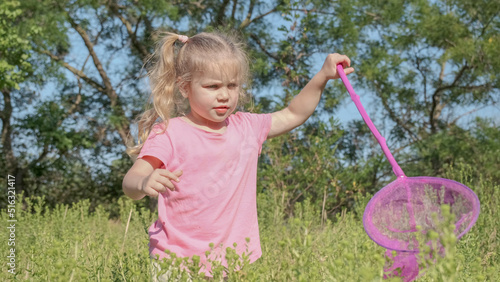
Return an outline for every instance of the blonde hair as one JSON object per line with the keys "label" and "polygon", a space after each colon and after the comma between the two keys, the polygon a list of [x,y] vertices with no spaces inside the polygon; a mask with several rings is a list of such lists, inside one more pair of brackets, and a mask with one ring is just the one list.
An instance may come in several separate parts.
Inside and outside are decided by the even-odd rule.
{"label": "blonde hair", "polygon": [[[160,34],[161,38],[157,44],[155,51],[145,64],[152,66],[147,70],[151,88],[151,93],[145,110],[138,118],[138,141],[137,145],[127,148],[127,153],[133,157],[137,156],[140,152],[151,131],[155,124],[164,123],[166,129],[169,118],[183,113],[186,109],[179,88],[191,82],[193,78],[193,74],[197,72],[209,72],[218,71],[224,76],[230,76],[237,73],[240,86],[240,97],[245,98],[246,96],[243,86],[249,82],[249,64],[244,45],[233,35],[218,32],[208,33],[201,33],[189,38],[184,44],[178,41],[180,35],[168,32]],[[240,104],[244,102],[244,99],[240,99]]]}

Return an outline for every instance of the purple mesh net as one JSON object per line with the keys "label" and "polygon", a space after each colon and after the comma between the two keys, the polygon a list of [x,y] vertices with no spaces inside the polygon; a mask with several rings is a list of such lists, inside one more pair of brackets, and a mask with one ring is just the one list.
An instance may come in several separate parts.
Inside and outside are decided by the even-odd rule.
{"label": "purple mesh net", "polygon": [[475,193],[463,184],[447,179],[431,177],[400,177],[376,193],[366,206],[363,221],[364,227],[369,237],[383,247],[391,250],[411,252],[418,252],[419,247],[415,237],[417,231],[416,226],[420,226],[423,233],[429,230],[437,230],[436,222],[432,217],[433,213],[437,215],[438,222],[442,217],[441,212],[441,205],[446,204],[450,206],[450,212],[455,215],[456,220],[454,232],[458,239],[465,234],[473,225],[479,214],[479,202]]}
{"label": "purple mesh net", "polygon": [[[337,67],[339,75],[365,122],[377,140],[392,167],[397,179],[386,186],[376,193],[366,206],[363,218],[364,228],[369,237],[379,245],[387,249],[386,256],[394,262],[385,268],[386,278],[395,276],[402,277],[404,281],[412,281],[419,275],[419,264],[416,256],[420,248],[418,238],[419,232],[424,234],[431,230],[437,230],[437,225],[443,218],[441,211],[441,205],[448,205],[455,219],[455,228],[454,233],[458,239],[470,230],[479,216],[480,204],[477,195],[465,185],[452,180],[433,177],[407,177],[397,163],[388,148],[385,140],[380,134],[367,114],[360,101],[359,96],[355,93],[344,72],[340,63]],[[440,254],[444,252],[443,248],[437,241],[437,247]],[[429,242],[424,243],[429,246]],[[392,251],[396,251],[394,256]]]}

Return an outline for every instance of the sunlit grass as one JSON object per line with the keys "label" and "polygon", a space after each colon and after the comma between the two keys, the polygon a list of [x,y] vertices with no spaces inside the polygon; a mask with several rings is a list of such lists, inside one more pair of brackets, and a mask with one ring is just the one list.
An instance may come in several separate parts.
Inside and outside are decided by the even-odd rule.
{"label": "sunlit grass", "polygon": [[[155,215],[144,209],[138,210],[132,201],[125,198],[120,199],[120,220],[108,219],[108,214],[101,206],[89,214],[89,201],[81,201],[71,207],[61,205],[52,210],[45,210],[42,198],[27,200],[25,212],[19,202],[16,211],[16,270],[14,275],[8,273],[4,262],[0,280],[7,281],[12,279],[34,281],[148,281],[151,277],[151,264],[148,253],[148,237],[146,231]],[[384,249],[373,243],[365,233],[360,216],[369,197],[361,197],[355,211],[338,213],[335,218],[327,220],[321,219],[321,208],[310,205],[307,201],[295,206],[294,217],[285,219],[280,206],[281,193],[277,191],[259,195],[258,204],[263,255],[258,261],[250,265],[243,263],[240,271],[227,273],[228,281],[382,281],[384,264]],[[444,232],[441,239],[446,250],[444,257],[434,255],[431,261],[422,259],[420,264],[429,266],[417,281],[500,281],[499,245],[498,226],[500,226],[499,211],[500,187],[485,180],[472,180],[459,176],[460,172],[451,176],[472,188],[479,196],[481,203],[481,214],[475,226],[459,241],[454,240],[450,232]],[[219,281],[227,269],[222,266],[216,269],[215,281]],[[8,229],[2,228],[0,232],[1,238],[8,238]],[[7,254],[9,247],[6,242],[2,246],[3,254]],[[1,222],[7,222],[6,212],[2,212]],[[195,281],[202,276],[192,275]],[[239,258],[232,254],[235,263]]]}

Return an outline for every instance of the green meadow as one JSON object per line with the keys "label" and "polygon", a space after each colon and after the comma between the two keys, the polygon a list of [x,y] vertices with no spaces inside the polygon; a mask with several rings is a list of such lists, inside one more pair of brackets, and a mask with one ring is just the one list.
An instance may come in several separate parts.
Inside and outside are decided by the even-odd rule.
{"label": "green meadow", "polygon": [[[2,269],[0,280],[7,281],[146,281],[151,279],[151,266],[148,254],[148,242],[147,229],[156,215],[145,208],[140,208],[132,201],[124,197],[118,201],[119,217],[113,217],[101,206],[91,210],[88,199],[69,206],[61,204],[52,209],[46,209],[43,198],[25,199],[25,204],[17,200],[15,231],[15,271],[7,264],[11,246],[6,243],[10,233],[8,228],[1,228],[0,235],[2,239]],[[226,271],[227,281],[382,281],[384,264],[388,263],[384,257],[385,250],[371,241],[364,231],[361,218],[365,206],[371,196],[359,196],[352,211],[343,210],[330,219],[322,220],[320,207],[315,206],[306,201],[295,205],[293,216],[287,216],[283,209],[281,193],[268,191],[259,194],[258,205],[263,255],[258,261],[250,265],[243,260],[240,271],[229,271],[222,266],[214,267],[214,281],[222,280]],[[470,232],[457,241],[451,232],[444,232],[439,239],[445,242],[446,253],[444,257],[438,256],[433,260],[420,260],[421,265],[428,264],[417,281],[500,281],[499,238],[498,230],[500,223],[498,212],[500,201],[500,185],[491,183],[486,179],[470,179],[463,171],[447,175],[470,187],[477,193],[481,202],[481,213],[477,222]],[[187,279],[187,273],[179,272],[175,265],[180,265],[182,258],[172,262],[174,276],[182,281]],[[228,252],[230,262],[242,262],[236,255]],[[204,280],[203,276],[191,275],[192,281]],[[7,224],[7,213],[2,211],[2,223]],[[400,281],[397,277],[389,281]]]}

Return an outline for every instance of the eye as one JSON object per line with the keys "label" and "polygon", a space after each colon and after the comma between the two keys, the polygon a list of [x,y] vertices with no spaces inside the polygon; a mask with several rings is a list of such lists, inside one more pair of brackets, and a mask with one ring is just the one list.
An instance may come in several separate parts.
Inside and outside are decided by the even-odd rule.
{"label": "eye", "polygon": [[204,86],[206,88],[213,89],[217,89],[220,87],[216,84],[212,84]]}
{"label": "eye", "polygon": [[238,84],[234,83],[230,83],[228,86],[229,89],[234,89],[238,87]]}

